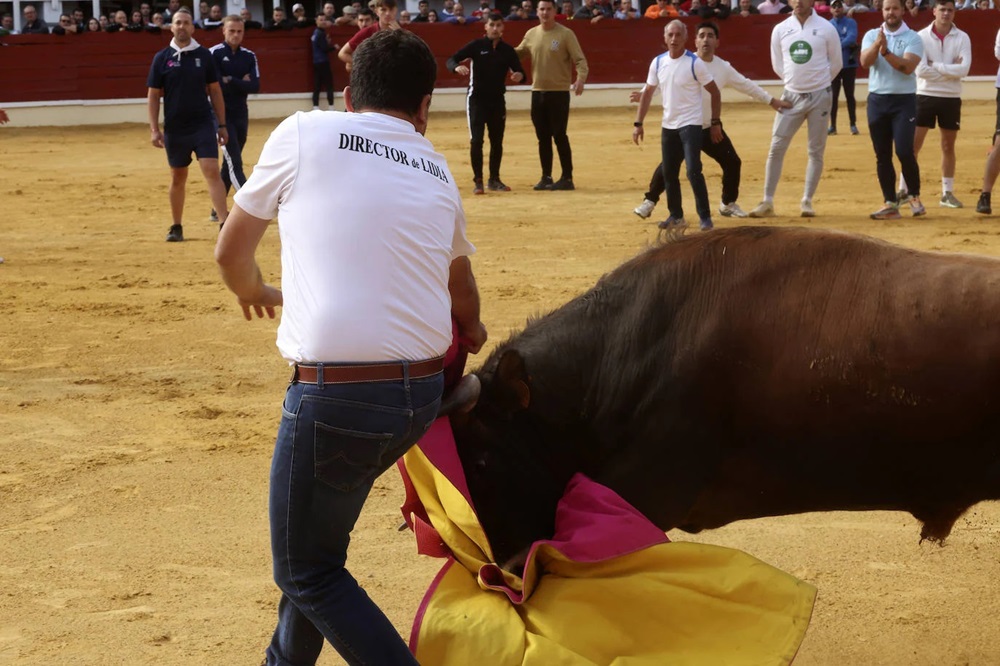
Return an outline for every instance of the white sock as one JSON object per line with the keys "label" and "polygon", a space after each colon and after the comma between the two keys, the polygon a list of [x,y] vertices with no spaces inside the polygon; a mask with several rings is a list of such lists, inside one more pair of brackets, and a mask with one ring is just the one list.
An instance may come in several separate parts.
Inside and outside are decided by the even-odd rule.
{"label": "white sock", "polygon": [[903,173],[900,173],[899,184],[899,190],[904,192],[908,192],[908,189],[904,178],[902,174]]}
{"label": "white sock", "polygon": [[954,178],[947,178],[943,177],[942,182],[943,192],[953,192],[954,182]]}

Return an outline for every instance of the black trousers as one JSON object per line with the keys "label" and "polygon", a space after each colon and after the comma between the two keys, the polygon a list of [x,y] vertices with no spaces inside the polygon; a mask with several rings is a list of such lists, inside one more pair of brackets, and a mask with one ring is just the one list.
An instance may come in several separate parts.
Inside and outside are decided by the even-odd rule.
{"label": "black trousers", "polygon": [[831,85],[832,89],[832,103],[830,115],[830,127],[836,128],[839,96],[841,86],[843,86],[849,118],[849,124],[852,126],[857,125],[856,118],[855,82],[857,69],[854,67],[842,69],[832,81]]}
{"label": "black trousers", "polygon": [[489,168],[489,178],[499,180],[501,163],[503,154],[503,143],[506,116],[505,99],[481,99],[474,97],[467,97],[467,114],[470,133],[470,158],[475,180],[483,180],[483,157],[484,131],[488,131],[490,145]]}
{"label": "black trousers", "polygon": [[[232,117],[227,112],[227,127],[229,139],[225,149],[229,156],[229,162],[223,157],[220,174],[228,194],[233,182],[232,178],[235,175],[237,185],[241,188],[247,179],[243,169],[242,150],[246,143],[248,134],[248,117]],[[230,160],[232,164],[232,174],[230,170]]]}
{"label": "black trousers", "polygon": [[539,154],[543,178],[552,176],[553,155],[552,144],[554,140],[559,157],[563,178],[572,179],[573,172],[572,153],[567,133],[570,99],[570,91],[532,91],[531,104],[531,117],[538,141]]}
{"label": "black trousers", "polygon": [[[723,131],[723,140],[718,144],[711,142],[710,129],[702,129],[702,152],[718,163],[722,170],[722,203],[727,204],[738,201],[741,176],[741,160],[727,134]],[[645,193],[645,198],[656,203],[665,190],[665,183],[661,164],[656,167],[650,181],[649,190]]]}
{"label": "black trousers", "polygon": [[332,108],[334,100],[334,85],[332,72],[329,63],[314,63],[313,67],[314,73],[314,82],[312,98],[313,107],[318,106],[319,102],[320,91],[325,88],[328,103]]}

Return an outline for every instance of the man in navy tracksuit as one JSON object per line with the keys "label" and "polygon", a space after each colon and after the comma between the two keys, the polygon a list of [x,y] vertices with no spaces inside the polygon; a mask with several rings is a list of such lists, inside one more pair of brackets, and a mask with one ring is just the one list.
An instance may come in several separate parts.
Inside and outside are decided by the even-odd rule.
{"label": "man in navy tracksuit", "polygon": [[[211,52],[193,39],[194,27],[190,11],[182,8],[173,13],[171,27],[174,37],[169,46],[157,53],[153,60],[147,81],[147,104],[152,146],[165,149],[171,172],[171,182],[169,194],[173,223],[167,235],[167,242],[183,241],[182,221],[187,177],[192,153],[196,156],[212,201],[223,224],[227,214],[226,191],[219,174],[218,147],[228,142],[225,105]],[[161,95],[164,101],[164,127],[161,133],[159,121]]]}
{"label": "man in navy tracksuit", "polygon": [[[474,177],[474,194],[483,194],[483,156],[484,128],[488,129],[490,148],[488,189],[496,191],[507,191],[511,189],[500,180],[500,170],[506,113],[505,100],[505,82],[508,72],[512,71],[512,81],[518,83],[524,79],[524,70],[512,46],[502,41],[503,16],[496,12],[490,15],[485,25],[485,37],[473,41],[463,47],[446,62],[448,69],[463,76],[471,75],[467,99],[467,109],[470,132],[470,154]],[[472,68],[458,64],[471,58]]]}
{"label": "man in navy tracksuit", "polygon": [[[210,48],[216,66],[225,103],[226,115],[225,123],[229,129],[230,140],[226,147],[229,157],[222,165],[221,176],[227,195],[234,181],[238,190],[246,181],[243,167],[242,152],[248,136],[248,118],[247,95],[259,92],[260,87],[258,62],[254,52],[241,47],[244,35],[244,20],[237,16],[227,16],[223,22],[223,42]],[[217,220],[216,211],[212,210],[212,219]]]}

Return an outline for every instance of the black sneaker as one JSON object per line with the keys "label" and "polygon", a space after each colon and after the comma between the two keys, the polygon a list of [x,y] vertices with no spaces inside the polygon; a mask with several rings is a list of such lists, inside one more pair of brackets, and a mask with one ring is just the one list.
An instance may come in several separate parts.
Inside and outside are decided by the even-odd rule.
{"label": "black sneaker", "polygon": [[505,184],[498,178],[493,178],[489,179],[486,187],[492,191],[501,191],[506,192],[511,191],[511,188]]}
{"label": "black sneaker", "polygon": [[474,184],[473,195],[480,195],[484,194],[484,191],[482,179],[474,179]]}
{"label": "black sneaker", "polygon": [[182,225],[179,224],[175,224],[170,227],[166,239],[167,242],[180,242],[184,240],[183,236],[183,232]]}
{"label": "black sneaker", "polygon": [[219,222],[218,214],[217,213],[215,209],[212,209],[210,213],[209,220],[213,222]]}
{"label": "black sneaker", "polygon": [[564,177],[551,185],[550,189],[554,191],[557,190],[575,190],[575,186],[572,180]]}
{"label": "black sneaker", "polygon": [[991,202],[991,194],[988,192],[981,192],[977,203],[976,210],[977,213],[988,215],[992,213]]}
{"label": "black sneaker", "polygon": [[549,176],[543,176],[539,182],[534,185],[533,189],[536,191],[547,190],[551,189],[553,185],[553,179]]}

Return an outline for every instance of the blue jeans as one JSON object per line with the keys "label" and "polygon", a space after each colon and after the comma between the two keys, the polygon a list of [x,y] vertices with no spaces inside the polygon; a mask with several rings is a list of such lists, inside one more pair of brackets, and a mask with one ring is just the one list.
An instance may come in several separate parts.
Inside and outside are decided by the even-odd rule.
{"label": "blue jeans", "polygon": [[350,535],[375,479],[390,466],[427,431],[437,414],[443,389],[442,373],[430,377],[397,381],[316,385],[293,383],[287,388],[270,475],[270,528],[275,581],[282,592],[278,624],[267,652],[267,664],[285,666],[314,665],[326,638],[349,664],[388,666],[398,664],[418,664],[397,631],[345,568]]}
{"label": "blue jeans", "polygon": [[702,170],[701,156],[702,146],[702,127],[698,124],[675,129],[662,129],[661,140],[662,166],[667,195],[667,202],[670,216],[679,219],[683,218],[682,198],[680,193],[679,174],[682,160],[687,166],[687,176],[694,194],[696,209],[700,220],[711,220],[711,214],[706,183]]}
{"label": "blue jeans", "polygon": [[884,202],[896,202],[896,172],[892,161],[893,145],[909,192],[912,196],[920,197],[920,177],[919,166],[914,153],[914,143],[916,123],[916,94],[885,94],[869,93],[867,107],[869,130],[877,162],[877,174]]}

